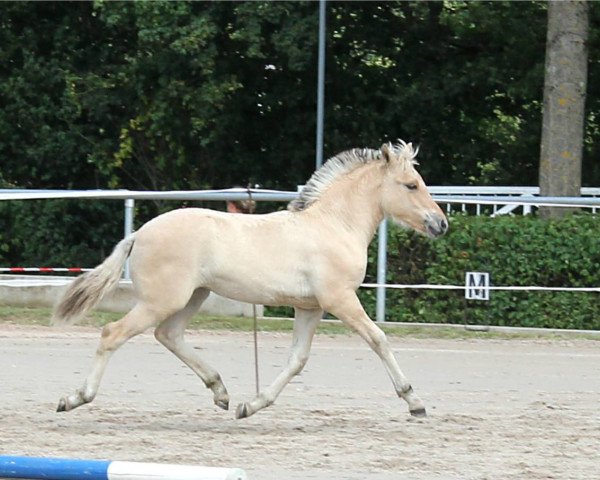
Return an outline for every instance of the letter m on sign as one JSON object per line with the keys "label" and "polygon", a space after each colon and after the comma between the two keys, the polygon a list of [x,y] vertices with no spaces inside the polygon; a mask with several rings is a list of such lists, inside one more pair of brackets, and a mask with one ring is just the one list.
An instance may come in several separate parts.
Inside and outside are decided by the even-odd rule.
{"label": "letter m on sign", "polygon": [[466,272],[465,281],[465,298],[468,300],[482,300],[486,301],[489,300],[489,272]]}

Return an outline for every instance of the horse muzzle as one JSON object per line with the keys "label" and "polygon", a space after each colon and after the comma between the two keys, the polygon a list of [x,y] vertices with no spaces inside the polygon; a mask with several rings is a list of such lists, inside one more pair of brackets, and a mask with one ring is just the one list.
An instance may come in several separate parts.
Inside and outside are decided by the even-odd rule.
{"label": "horse muzzle", "polygon": [[432,238],[436,238],[442,236],[447,232],[448,228],[448,222],[445,217],[436,214],[430,215],[425,219],[424,223],[426,234]]}

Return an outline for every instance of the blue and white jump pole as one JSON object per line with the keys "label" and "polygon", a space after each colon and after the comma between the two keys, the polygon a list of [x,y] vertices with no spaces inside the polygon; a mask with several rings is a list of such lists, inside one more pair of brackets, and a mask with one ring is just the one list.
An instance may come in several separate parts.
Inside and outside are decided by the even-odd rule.
{"label": "blue and white jump pole", "polygon": [[243,470],[235,468],[222,468],[184,465],[117,461],[89,460],[11,456],[0,456],[0,478],[16,479],[65,480],[247,480],[247,476]]}

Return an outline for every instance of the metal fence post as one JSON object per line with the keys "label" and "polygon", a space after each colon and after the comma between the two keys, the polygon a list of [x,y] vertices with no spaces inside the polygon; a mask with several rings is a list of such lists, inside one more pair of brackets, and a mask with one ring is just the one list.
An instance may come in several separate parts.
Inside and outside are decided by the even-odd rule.
{"label": "metal fence post", "polygon": [[[124,238],[130,235],[133,231],[134,208],[135,204],[135,200],[130,198],[124,200]],[[125,264],[124,275],[124,279],[129,280],[130,278],[129,260],[128,258]]]}
{"label": "metal fence post", "polygon": [[323,150],[324,106],[325,84],[325,59],[326,27],[326,0],[319,0],[319,18],[318,41],[318,69],[317,92],[317,116],[316,121],[317,125],[316,136],[316,167],[317,171],[323,164]]}
{"label": "metal fence post", "polygon": [[[377,269],[377,284],[382,285],[386,284],[387,256],[387,219],[384,218],[379,227],[378,236]],[[386,289],[384,285],[376,288],[376,322],[385,322],[385,317]]]}

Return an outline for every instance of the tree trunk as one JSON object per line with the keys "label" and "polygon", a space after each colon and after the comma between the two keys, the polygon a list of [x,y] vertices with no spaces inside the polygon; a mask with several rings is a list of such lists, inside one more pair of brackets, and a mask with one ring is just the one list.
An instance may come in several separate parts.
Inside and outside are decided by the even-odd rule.
{"label": "tree trunk", "polygon": [[[542,134],[541,145],[539,175],[540,192],[542,196],[580,196],[581,186],[581,175],[587,71],[588,5],[586,1],[568,1],[548,1],[548,22],[546,52]],[[541,216],[557,218],[567,211],[563,208],[548,208],[540,209]]]}

